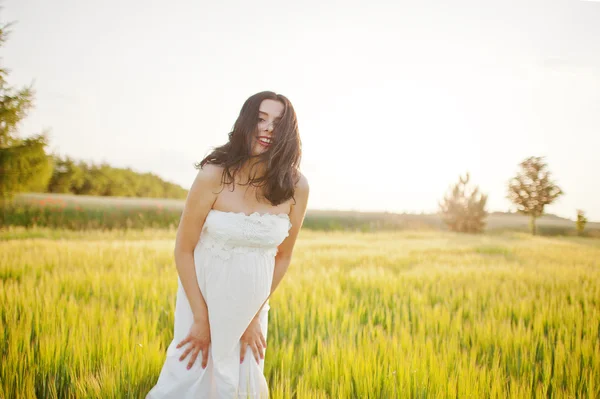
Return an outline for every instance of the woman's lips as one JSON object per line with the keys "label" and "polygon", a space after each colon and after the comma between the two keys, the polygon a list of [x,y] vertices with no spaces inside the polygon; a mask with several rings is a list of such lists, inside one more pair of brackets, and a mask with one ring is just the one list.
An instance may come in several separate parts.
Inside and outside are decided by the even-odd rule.
{"label": "woman's lips", "polygon": [[269,137],[263,136],[258,136],[257,140],[260,145],[264,147],[269,147],[271,143],[266,143],[259,139],[262,139],[260,138],[270,139]]}

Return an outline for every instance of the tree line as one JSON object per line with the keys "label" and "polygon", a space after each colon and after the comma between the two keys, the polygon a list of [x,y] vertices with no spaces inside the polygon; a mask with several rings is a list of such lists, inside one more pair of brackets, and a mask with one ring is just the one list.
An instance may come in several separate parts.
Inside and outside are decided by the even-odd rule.
{"label": "tree line", "polygon": [[129,168],[114,168],[105,163],[97,165],[75,160],[67,156],[63,158],[53,155],[52,160],[54,167],[45,192],[54,193],[69,193],[79,195],[135,197],[170,198],[185,199],[188,191],[176,184],[164,181],[157,175],[150,173],[138,173]]}

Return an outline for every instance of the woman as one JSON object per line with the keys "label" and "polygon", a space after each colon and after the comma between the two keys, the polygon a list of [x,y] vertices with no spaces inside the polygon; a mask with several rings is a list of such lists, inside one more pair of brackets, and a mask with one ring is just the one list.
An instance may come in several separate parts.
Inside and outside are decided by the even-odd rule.
{"label": "woman", "polygon": [[307,179],[299,172],[301,145],[295,112],[287,97],[266,90],[247,98],[225,145],[216,148],[196,166],[199,170],[188,195],[178,228],[174,253],[178,275],[178,287],[175,312],[174,338],[167,349],[166,359],[156,384],[147,395],[147,399],[174,398],[268,398],[268,387],[263,373],[269,304],[268,299],[282,279],[290,263],[295,242],[305,216],[309,191]]}

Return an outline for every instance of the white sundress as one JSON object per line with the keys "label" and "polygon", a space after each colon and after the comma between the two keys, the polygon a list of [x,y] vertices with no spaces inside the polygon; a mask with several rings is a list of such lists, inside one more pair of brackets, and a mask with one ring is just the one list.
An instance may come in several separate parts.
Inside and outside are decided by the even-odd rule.
{"label": "white sundress", "polygon": [[[193,322],[193,315],[179,276],[174,319],[174,337],[166,350],[166,359],[155,386],[148,392],[146,399],[193,399],[268,398],[268,388],[264,373],[264,358],[258,364],[249,346],[243,361],[240,365],[240,338],[260,307],[270,294],[277,248],[289,234],[291,223],[287,214],[253,213],[249,215],[239,212],[228,212],[211,209],[207,216],[194,252],[194,259],[199,287],[207,304],[211,336],[206,369],[202,368],[202,352],[190,369],[186,368],[191,355],[187,355],[183,361],[178,360],[189,344],[176,348],[177,344],[186,337]],[[267,339],[268,306],[268,300],[258,316],[263,335]]]}

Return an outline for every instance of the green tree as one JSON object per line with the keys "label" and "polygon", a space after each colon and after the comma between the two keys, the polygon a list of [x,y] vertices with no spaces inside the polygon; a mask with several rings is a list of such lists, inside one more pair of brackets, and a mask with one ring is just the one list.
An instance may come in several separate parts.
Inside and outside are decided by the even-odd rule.
{"label": "green tree", "polygon": [[[4,199],[9,198],[16,192],[31,191],[44,191],[52,172],[52,163],[45,150],[48,144],[48,137],[45,132],[26,139],[18,137],[17,128],[20,121],[26,116],[28,111],[32,108],[34,93],[31,85],[17,90],[7,84],[8,70],[0,65],[0,197]],[[0,47],[4,44],[8,36],[8,28],[11,24],[2,24],[0,28]]]}
{"label": "green tree", "polygon": [[64,159],[56,155],[52,157],[54,166],[52,176],[47,187],[47,191],[53,193],[77,193],[83,185],[85,181],[85,172],[80,163],[78,165],[71,157],[67,156]]}
{"label": "green tree", "polygon": [[588,220],[587,219],[583,210],[577,210],[576,228],[579,236],[583,235],[584,230]]}
{"label": "green tree", "polygon": [[536,220],[544,214],[544,207],[554,202],[563,192],[551,179],[551,174],[548,169],[548,165],[544,162],[544,157],[537,157],[533,156],[526,159],[519,164],[520,168],[516,176],[511,179],[508,183],[508,191],[507,198],[513,202],[517,207],[518,212],[530,216],[530,229],[532,234],[536,235]]}
{"label": "green tree", "polygon": [[469,186],[470,174],[467,172],[465,177],[459,176],[459,180],[446,195],[443,200],[439,202],[440,212],[443,220],[451,231],[471,233],[482,233],[485,227],[485,219],[488,213],[485,209],[487,201],[487,195],[480,193],[478,186],[472,187]]}
{"label": "green tree", "polygon": [[176,184],[164,181],[158,176],[151,173],[138,173],[129,168],[115,168],[104,162],[100,164],[88,163],[81,161],[77,163],[69,157],[54,156],[55,168],[47,190],[54,193],[70,193],[79,195],[136,197],[171,198],[185,199],[188,191]]}

